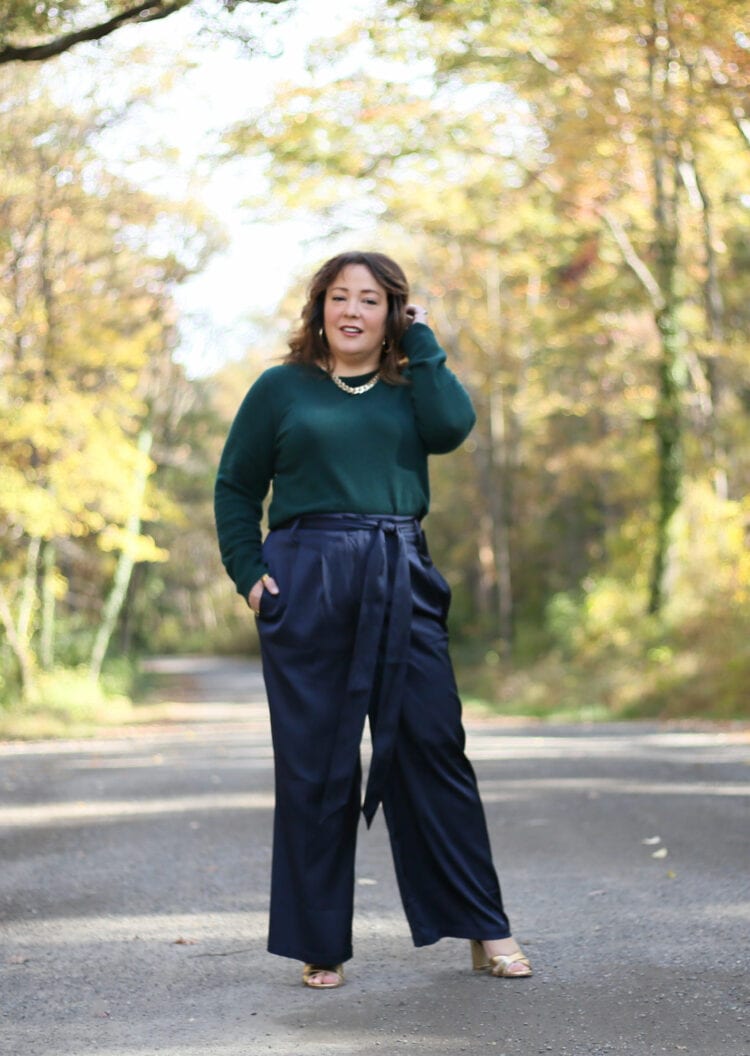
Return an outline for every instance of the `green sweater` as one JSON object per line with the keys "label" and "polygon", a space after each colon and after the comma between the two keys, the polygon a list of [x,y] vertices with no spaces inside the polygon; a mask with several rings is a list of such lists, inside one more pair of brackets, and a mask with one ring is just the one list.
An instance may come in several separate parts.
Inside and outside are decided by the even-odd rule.
{"label": "green sweater", "polygon": [[[410,384],[395,386],[379,383],[364,394],[353,396],[340,390],[320,367],[286,363],[266,370],[249,390],[230,429],[220,463],[215,490],[215,514],[222,560],[240,595],[246,598],[255,582],[267,571],[261,551],[261,521],[263,501],[273,483],[268,523],[272,529],[297,516],[310,513],[390,514],[423,517],[429,507],[428,454],[452,451],[466,438],[476,419],[468,394],[445,364],[446,356],[428,325],[415,323],[407,331],[400,345],[409,362],[405,372]],[[371,378],[373,373],[345,381],[356,386]]]}

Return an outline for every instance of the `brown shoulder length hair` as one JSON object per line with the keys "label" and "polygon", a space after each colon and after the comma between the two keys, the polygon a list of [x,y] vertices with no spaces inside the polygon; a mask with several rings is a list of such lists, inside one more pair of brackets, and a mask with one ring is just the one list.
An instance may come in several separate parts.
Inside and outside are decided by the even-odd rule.
{"label": "brown shoulder length hair", "polygon": [[328,289],[343,269],[351,265],[361,265],[367,268],[387,294],[387,313],[385,327],[385,345],[381,355],[380,369],[382,381],[395,385],[404,383],[400,363],[402,357],[400,343],[409,323],[405,311],[409,296],[408,282],[402,268],[388,256],[377,252],[351,251],[335,256],[322,265],[314,275],[309,286],[307,300],[302,311],[300,324],[289,340],[290,351],[285,361],[291,363],[324,364],[330,372],[334,366],[323,332],[325,295]]}

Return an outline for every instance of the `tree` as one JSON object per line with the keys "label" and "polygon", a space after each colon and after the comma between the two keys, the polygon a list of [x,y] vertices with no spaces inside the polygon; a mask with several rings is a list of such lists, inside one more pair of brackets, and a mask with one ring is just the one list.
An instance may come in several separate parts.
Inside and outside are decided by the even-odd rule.
{"label": "tree", "polygon": [[[732,122],[744,137],[747,126],[738,96],[750,84],[750,58],[744,29],[748,4],[731,0],[711,5],[655,0],[614,5],[567,3],[536,5],[470,3],[444,6],[421,0],[392,0],[392,7],[447,30],[449,43],[438,60],[439,71],[500,80],[531,105],[550,147],[544,173],[564,208],[577,210],[583,219],[598,215],[643,289],[659,341],[658,394],[653,415],[658,457],[658,484],[649,608],[654,613],[662,607],[671,522],[680,500],[683,473],[685,404],[689,398],[691,342],[685,328],[681,279],[689,270],[690,255],[680,245],[685,199],[697,200],[704,219],[705,297],[712,354],[708,367],[710,389],[717,397],[722,369],[716,335],[726,336],[720,323],[722,296],[715,252],[716,232],[711,202],[695,166],[696,142],[717,134],[732,139]],[[725,473],[720,465],[712,468],[719,479]],[[713,444],[714,455],[725,448]]]}
{"label": "tree", "polygon": [[[40,62],[64,53],[81,42],[102,40],[126,26],[142,24],[164,19],[191,5],[195,0],[106,0],[106,17],[102,17],[102,5],[88,0],[41,0],[0,0],[0,65],[15,62]],[[233,13],[240,4],[278,6],[287,0],[216,0],[217,10]]]}
{"label": "tree", "polygon": [[[153,362],[174,349],[173,287],[201,265],[214,242],[210,226],[194,205],[158,200],[113,172],[97,151],[97,138],[105,121],[101,113],[60,108],[40,81],[25,71],[9,85],[0,122],[0,136],[7,145],[0,162],[0,272],[5,299],[0,325],[0,415],[0,566],[4,585],[0,597],[0,622],[19,669],[24,696],[33,698],[36,667],[55,662],[55,628],[64,601],[64,624],[80,638],[78,645],[65,642],[69,657],[88,658],[96,675],[127,581],[128,561],[160,561],[166,554],[141,528],[146,482],[155,468],[148,451],[148,403],[144,384]],[[109,601],[102,611],[99,596],[109,591]]]}

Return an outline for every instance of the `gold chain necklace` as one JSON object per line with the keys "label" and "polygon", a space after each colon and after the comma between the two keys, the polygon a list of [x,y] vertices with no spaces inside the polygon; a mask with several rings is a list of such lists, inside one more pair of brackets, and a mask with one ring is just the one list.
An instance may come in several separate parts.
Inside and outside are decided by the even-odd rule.
{"label": "gold chain necklace", "polygon": [[359,395],[367,392],[373,388],[381,378],[379,370],[368,382],[358,386],[351,386],[345,383],[344,380],[335,373],[330,375],[335,385],[345,392],[351,395]]}

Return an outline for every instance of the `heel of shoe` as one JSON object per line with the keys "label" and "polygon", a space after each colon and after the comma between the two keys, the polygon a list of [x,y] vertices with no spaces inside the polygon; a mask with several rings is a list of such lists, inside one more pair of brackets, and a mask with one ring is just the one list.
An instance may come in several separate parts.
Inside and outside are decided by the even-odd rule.
{"label": "heel of shoe", "polygon": [[485,952],[481,942],[477,940],[470,940],[470,945],[473,971],[487,971],[490,967],[490,962]]}

